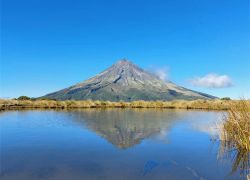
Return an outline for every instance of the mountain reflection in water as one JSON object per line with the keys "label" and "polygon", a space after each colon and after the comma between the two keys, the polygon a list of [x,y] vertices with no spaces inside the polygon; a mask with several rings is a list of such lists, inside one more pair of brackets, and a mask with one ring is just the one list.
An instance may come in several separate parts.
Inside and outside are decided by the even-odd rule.
{"label": "mountain reflection in water", "polygon": [[[23,179],[27,180],[42,179],[65,180],[72,179],[76,180],[91,179],[125,180],[156,179],[203,179],[243,179],[247,175],[240,176],[240,172],[236,167],[237,163],[232,164],[231,158],[224,158],[222,164],[218,158],[218,152],[221,144],[211,142],[211,137],[218,134],[215,123],[220,116],[221,112],[204,111],[171,110],[167,109],[86,109],[82,110],[60,111],[13,111],[0,113],[0,136],[1,140],[0,147],[1,162],[0,171],[0,180],[16,180]],[[234,168],[234,173],[230,174],[231,168]],[[245,167],[245,164],[241,164],[240,167]]]}
{"label": "mountain reflection in water", "polygon": [[144,139],[161,133],[162,132],[167,132],[174,124],[182,119],[186,114],[174,110],[170,111],[158,110],[133,109],[127,110],[118,109],[114,111],[113,109],[101,109],[95,110],[91,109],[82,113],[82,111],[76,111],[73,113],[74,119],[79,124],[83,124],[104,138],[117,147],[122,148],[128,148],[140,143]]}

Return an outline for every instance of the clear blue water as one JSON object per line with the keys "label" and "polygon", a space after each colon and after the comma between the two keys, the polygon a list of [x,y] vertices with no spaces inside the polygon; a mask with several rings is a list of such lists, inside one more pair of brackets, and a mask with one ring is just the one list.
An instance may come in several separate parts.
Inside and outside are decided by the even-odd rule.
{"label": "clear blue water", "polygon": [[191,111],[181,110],[129,109],[110,109],[104,110],[91,109],[87,110],[63,111],[12,111],[0,113],[0,122],[1,138],[0,153],[1,157],[0,161],[1,165],[0,180],[24,180],[43,179],[68,180],[97,179],[118,180],[127,179],[131,180],[136,179],[237,179],[245,178],[240,176],[239,170],[231,174],[232,164],[232,158],[218,158],[219,143],[211,140],[217,133],[215,123],[221,116],[222,112]]}

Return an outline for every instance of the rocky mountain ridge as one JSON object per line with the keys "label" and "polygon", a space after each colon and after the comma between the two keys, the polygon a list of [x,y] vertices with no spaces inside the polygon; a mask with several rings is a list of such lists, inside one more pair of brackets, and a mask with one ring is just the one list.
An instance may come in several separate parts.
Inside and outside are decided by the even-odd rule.
{"label": "rocky mountain ridge", "polygon": [[170,81],[164,81],[155,75],[142,69],[131,62],[127,60],[121,60],[116,63],[110,67],[99,74],[87,80],[67,88],[60,90],[56,92],[45,95],[43,98],[50,98],[60,100],[89,100],[87,99],[96,100],[123,101],[146,100],[169,100],[182,99],[186,100],[201,99],[212,99],[216,97],[210,95],[190,90],[179,86],[175,84]]}

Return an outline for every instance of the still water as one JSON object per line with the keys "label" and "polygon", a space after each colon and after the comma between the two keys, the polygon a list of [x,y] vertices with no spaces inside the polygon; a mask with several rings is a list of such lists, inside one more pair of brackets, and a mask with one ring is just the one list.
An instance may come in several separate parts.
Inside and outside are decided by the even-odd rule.
{"label": "still water", "polygon": [[105,110],[97,109],[90,109],[88,110],[60,111],[12,111],[0,113],[0,126],[1,134],[0,138],[1,142],[0,147],[0,180],[34,180],[38,179],[63,180],[104,179],[110,180],[135,179],[218,179],[244,179],[245,177],[240,175],[239,169],[232,172],[232,158],[219,157],[219,153],[220,143],[212,140],[218,133],[216,122],[221,116],[222,112],[190,111],[183,110],[127,109],[109,109]]}

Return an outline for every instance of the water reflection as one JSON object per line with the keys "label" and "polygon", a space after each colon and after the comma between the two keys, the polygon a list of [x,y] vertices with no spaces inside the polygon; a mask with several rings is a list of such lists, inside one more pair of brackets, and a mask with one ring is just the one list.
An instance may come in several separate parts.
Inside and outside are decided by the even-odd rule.
{"label": "water reflection", "polygon": [[230,142],[225,141],[221,141],[218,155],[219,159],[222,161],[226,159],[230,159],[232,164],[232,166],[230,174],[233,174],[238,172],[239,170],[241,175],[243,177],[245,177],[250,178],[250,153],[247,151],[240,150],[235,148]]}
{"label": "water reflection", "polygon": [[[158,138],[162,136],[166,143],[166,136],[173,126],[177,123],[185,119],[193,129],[206,133],[213,139],[217,138],[220,132],[219,128],[222,121],[217,120],[221,118],[221,114],[206,114],[215,117],[209,121],[198,119],[199,115],[203,116],[203,112],[196,112],[194,118],[192,112],[188,113],[186,111],[178,110],[146,109],[97,109],[90,109],[83,112],[81,111],[73,111],[74,120],[78,123],[91,129],[117,147],[123,149],[129,148],[140,143],[144,139],[157,136]],[[249,153],[235,150],[230,145],[230,143],[221,141],[218,155],[220,159],[232,160],[232,164],[231,175],[239,170],[243,178],[249,173]],[[158,164],[153,161],[149,161],[145,166],[147,170],[150,166],[154,167]],[[147,171],[143,172],[147,174]]]}
{"label": "water reflection", "polygon": [[[88,109],[84,110],[64,111],[17,111],[0,113],[0,122],[1,134],[0,153],[1,157],[0,180],[21,179],[29,180],[32,179],[50,179],[57,180],[72,179],[76,180],[89,179],[106,179],[110,180],[125,179],[183,179],[184,176],[187,179],[227,179],[231,166],[227,158],[224,163],[218,163],[217,154],[219,146],[211,147],[210,136],[218,133],[213,128],[214,122],[218,118],[219,112],[191,111],[182,110],[136,109]],[[230,175],[230,179],[237,179],[241,178],[237,169],[234,174]]]}
{"label": "water reflection", "polygon": [[157,135],[165,135],[174,124],[181,120],[187,115],[184,111],[164,110],[127,109],[126,110],[120,109],[100,109],[96,110],[90,109],[83,112],[79,111],[71,112],[74,117],[74,121],[76,121],[81,125],[86,126],[109,141],[111,143],[117,147],[122,149],[131,147],[135,145],[140,143],[143,139]]}

